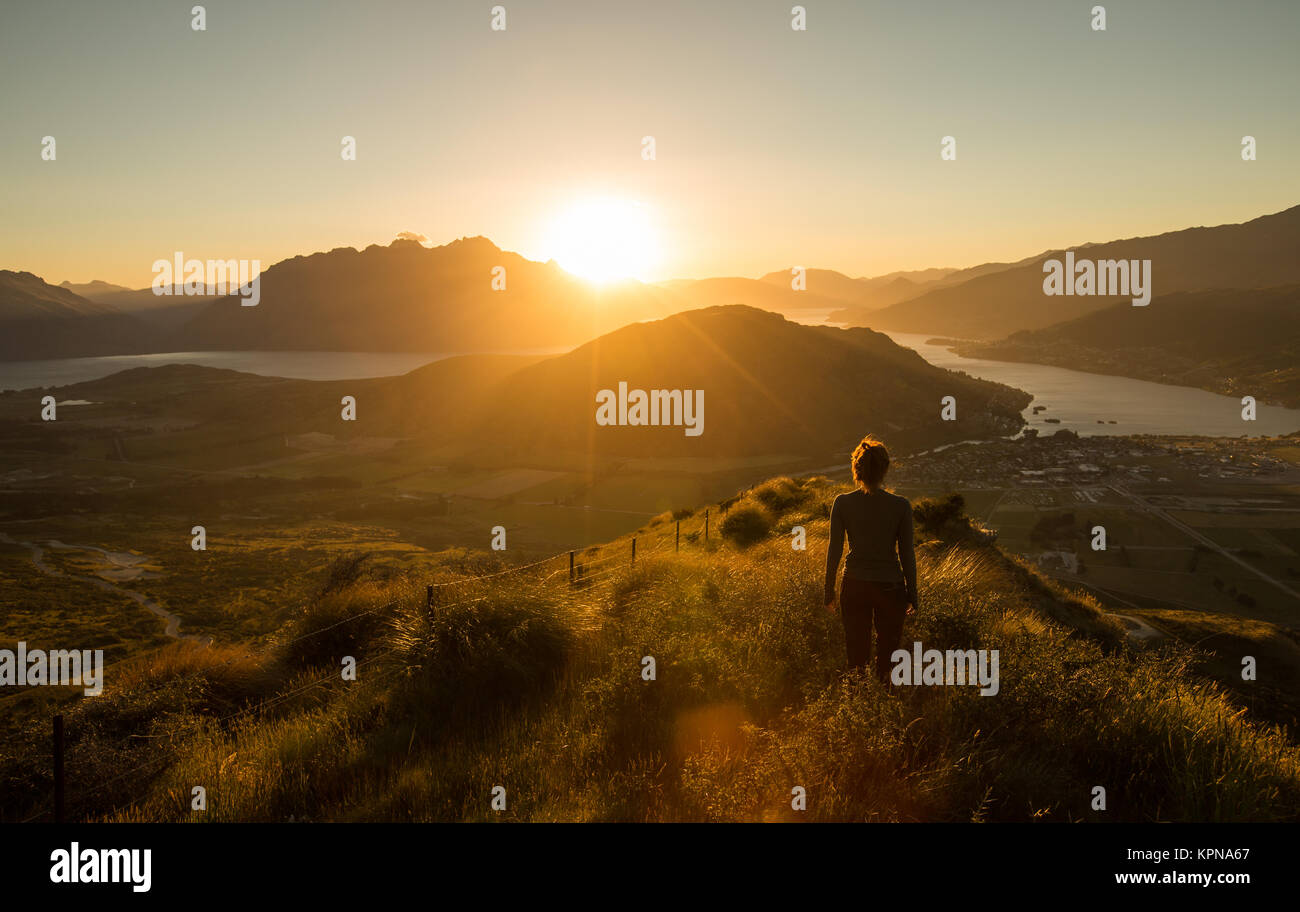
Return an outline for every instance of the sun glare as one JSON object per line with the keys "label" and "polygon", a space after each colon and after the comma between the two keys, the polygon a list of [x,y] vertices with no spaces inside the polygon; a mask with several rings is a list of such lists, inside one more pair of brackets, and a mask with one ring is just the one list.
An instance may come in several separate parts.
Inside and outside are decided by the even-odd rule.
{"label": "sun glare", "polygon": [[656,265],[659,253],[656,235],[646,206],[626,200],[602,198],[579,201],[560,213],[551,226],[548,235],[550,254],[564,270],[588,280],[601,283],[630,278],[648,279],[647,273]]}

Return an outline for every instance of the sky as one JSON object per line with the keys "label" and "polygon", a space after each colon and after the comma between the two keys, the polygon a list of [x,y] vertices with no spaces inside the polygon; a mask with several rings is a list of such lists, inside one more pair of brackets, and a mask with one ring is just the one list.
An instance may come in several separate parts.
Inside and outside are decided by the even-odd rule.
{"label": "sky", "polygon": [[[634,206],[656,250],[634,269],[642,279],[760,274],[796,264],[856,275],[1024,258],[1048,248],[1245,220],[1300,204],[1299,3],[1283,0],[1106,2],[1106,32],[1091,29],[1093,0],[806,2],[807,31],[791,30],[791,2],[505,0],[506,30],[491,30],[493,2],[207,2],[205,31],[191,30],[191,2],[41,2],[0,7],[0,267],[30,271],[52,282],[101,280],[145,288],[160,257],[257,258],[264,265],[314,251],[386,243],[405,230],[439,243],[479,234],[535,260],[555,257],[571,208],[593,199]],[[1243,135],[1257,137],[1258,161],[1241,161]],[[342,137],[356,137],[356,161],[340,157]],[[956,161],[939,157],[944,136],[956,138]],[[44,136],[55,136],[57,160],[41,160]],[[655,137],[655,160],[642,158],[642,137]]]}

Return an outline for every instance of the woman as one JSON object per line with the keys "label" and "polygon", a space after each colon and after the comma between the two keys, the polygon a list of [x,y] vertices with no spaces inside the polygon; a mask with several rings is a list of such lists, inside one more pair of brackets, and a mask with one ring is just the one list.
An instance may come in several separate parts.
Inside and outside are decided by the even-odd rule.
{"label": "woman", "polygon": [[908,500],[881,488],[890,460],[885,446],[869,435],[858,444],[850,458],[853,477],[859,489],[837,496],[832,506],[830,536],[826,563],[825,600],[828,611],[835,612],[835,579],[846,533],[851,546],[845,564],[840,600],[849,667],[865,668],[871,655],[871,635],[873,624],[876,632],[875,673],[888,688],[891,656],[898,647],[905,616],[912,613],[917,605],[916,565],[913,545],[912,510]]}

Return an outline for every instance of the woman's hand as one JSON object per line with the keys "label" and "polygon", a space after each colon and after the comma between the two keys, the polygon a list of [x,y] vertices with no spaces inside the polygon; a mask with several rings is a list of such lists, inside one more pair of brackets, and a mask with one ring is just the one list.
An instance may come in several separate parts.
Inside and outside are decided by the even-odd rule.
{"label": "woman's hand", "polygon": [[909,602],[904,616],[909,616],[915,614],[915,605]]}
{"label": "woman's hand", "polygon": [[826,609],[832,616],[835,612],[835,602],[834,597],[826,601]]}

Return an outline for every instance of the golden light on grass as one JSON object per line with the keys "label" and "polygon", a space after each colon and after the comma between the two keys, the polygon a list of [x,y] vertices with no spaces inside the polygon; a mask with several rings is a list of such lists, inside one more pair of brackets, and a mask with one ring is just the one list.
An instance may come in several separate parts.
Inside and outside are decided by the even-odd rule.
{"label": "golden light on grass", "polygon": [[584,279],[601,284],[624,279],[645,279],[658,264],[661,254],[658,237],[648,207],[640,203],[616,198],[600,197],[577,201],[559,213],[549,227],[546,235],[549,255],[565,270]]}

